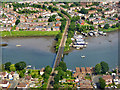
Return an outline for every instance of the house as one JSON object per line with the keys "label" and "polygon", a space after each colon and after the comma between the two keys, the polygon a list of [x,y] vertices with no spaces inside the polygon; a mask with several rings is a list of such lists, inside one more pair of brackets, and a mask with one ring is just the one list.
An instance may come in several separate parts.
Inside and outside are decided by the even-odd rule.
{"label": "house", "polygon": [[105,15],[102,17],[106,18],[110,16],[109,14]]}
{"label": "house", "polygon": [[120,84],[120,81],[118,76],[115,76],[113,79],[113,81],[115,84],[116,85]]}
{"label": "house", "polygon": [[20,79],[19,78],[19,74],[15,72],[13,75],[13,79],[16,80]]}
{"label": "house", "polygon": [[58,22],[61,18],[60,16],[56,16],[55,18]]}
{"label": "house", "polygon": [[115,10],[113,9],[111,10],[102,12],[105,14],[111,14],[115,12]]}
{"label": "house", "polygon": [[27,75],[26,77],[25,75],[25,80],[31,80],[32,76],[31,78],[31,75]]}
{"label": "house", "polygon": [[92,24],[98,24],[98,20],[94,20],[93,22],[92,20]]}
{"label": "house", "polygon": [[10,74],[8,74],[7,77],[7,79],[12,80],[13,80],[13,76]]}
{"label": "house", "polygon": [[80,68],[78,67],[76,67],[76,72],[80,72]]}
{"label": "house", "polygon": [[98,22],[99,24],[104,23],[105,23],[105,20],[99,20]]}
{"label": "house", "polygon": [[43,75],[44,73],[45,68],[42,68],[40,71],[40,75]]}
{"label": "house", "polygon": [[102,77],[106,82],[107,86],[109,84],[112,84],[112,79],[113,79],[111,75],[103,75],[103,77]]}
{"label": "house", "polygon": [[85,19],[89,18],[90,15],[86,14],[84,16]]}
{"label": "house", "polygon": [[106,25],[104,24],[100,24],[99,27],[102,28]]}
{"label": "house", "polygon": [[61,26],[61,21],[57,21],[55,24],[55,26]]}
{"label": "house", "polygon": [[77,22],[81,25],[84,25],[84,20],[81,19]]}
{"label": "house", "polygon": [[89,89],[94,87],[92,86],[90,81],[88,80],[81,80],[79,84],[81,89],[85,89],[83,88],[87,89],[85,88]]}
{"label": "house", "polygon": [[17,88],[27,88],[27,83],[20,82],[19,84],[18,82]]}
{"label": "house", "polygon": [[96,19],[101,20],[101,17],[97,17]]}
{"label": "house", "polygon": [[59,31],[60,29],[60,27],[56,27],[58,26],[54,27],[53,26],[53,31]]}
{"label": "house", "polygon": [[90,21],[92,21],[96,19],[95,17],[91,17],[87,19]]}
{"label": "house", "polygon": [[97,10],[90,10],[89,9],[88,14],[93,14],[97,12]]}
{"label": "house", "polygon": [[86,73],[85,68],[86,67],[81,67],[81,73],[84,74]]}
{"label": "house", "polygon": [[1,80],[0,83],[0,87],[4,88],[8,88],[10,84],[9,81],[3,80]]}
{"label": "house", "polygon": [[90,67],[86,67],[86,73],[91,74],[91,70]]}

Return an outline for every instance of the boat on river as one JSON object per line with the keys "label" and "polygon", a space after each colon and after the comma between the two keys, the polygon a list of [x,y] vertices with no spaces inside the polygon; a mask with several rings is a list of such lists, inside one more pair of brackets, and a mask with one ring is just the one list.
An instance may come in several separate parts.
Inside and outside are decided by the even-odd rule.
{"label": "boat on river", "polygon": [[16,45],[16,47],[21,47],[21,45]]}
{"label": "boat on river", "polygon": [[81,58],[85,58],[85,56],[81,56]]}
{"label": "boat on river", "polygon": [[5,42],[1,42],[0,45],[1,46],[7,46],[9,44]]}

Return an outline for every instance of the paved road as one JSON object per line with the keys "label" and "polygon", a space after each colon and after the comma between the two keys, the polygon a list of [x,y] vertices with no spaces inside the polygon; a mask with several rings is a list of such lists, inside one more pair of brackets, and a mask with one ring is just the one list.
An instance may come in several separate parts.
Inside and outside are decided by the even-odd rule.
{"label": "paved road", "polygon": [[68,28],[70,24],[70,19],[65,15],[64,15],[67,20],[66,23],[65,29],[63,33],[61,41],[59,47],[56,57],[53,67],[51,74],[49,78],[47,88],[50,89],[48,88],[53,88],[54,79],[54,75],[55,71],[54,73],[55,68],[59,65],[59,61],[60,62],[64,51],[64,47],[67,39],[67,34]]}

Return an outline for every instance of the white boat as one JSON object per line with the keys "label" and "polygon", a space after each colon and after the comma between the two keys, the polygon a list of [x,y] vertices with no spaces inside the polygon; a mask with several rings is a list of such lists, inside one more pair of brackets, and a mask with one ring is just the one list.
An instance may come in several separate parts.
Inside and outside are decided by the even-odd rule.
{"label": "white boat", "polygon": [[80,47],[76,47],[76,49],[80,49]]}
{"label": "white boat", "polygon": [[16,47],[21,47],[21,45],[16,45]]}
{"label": "white boat", "polygon": [[91,36],[93,36],[93,33],[91,32],[88,34]]}
{"label": "white boat", "polygon": [[81,58],[85,58],[85,56],[81,56]]}

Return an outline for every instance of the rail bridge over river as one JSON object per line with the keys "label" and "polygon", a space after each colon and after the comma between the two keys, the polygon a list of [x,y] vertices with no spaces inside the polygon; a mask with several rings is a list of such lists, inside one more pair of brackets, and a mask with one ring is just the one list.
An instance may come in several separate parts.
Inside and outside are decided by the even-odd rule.
{"label": "rail bridge over river", "polygon": [[63,33],[61,41],[59,47],[58,52],[57,52],[55,60],[53,66],[51,74],[49,78],[47,88],[50,89],[48,88],[53,88],[54,74],[54,72],[55,68],[59,65],[59,61],[60,62],[64,51],[64,47],[67,39],[67,33],[68,35],[67,31],[68,33],[68,28],[70,24],[70,19],[65,15],[63,16],[67,19],[65,29]]}

